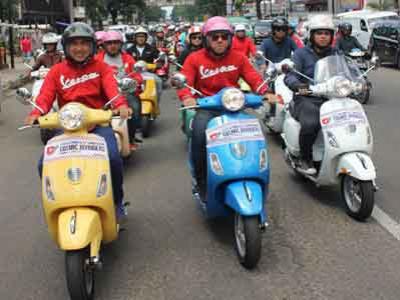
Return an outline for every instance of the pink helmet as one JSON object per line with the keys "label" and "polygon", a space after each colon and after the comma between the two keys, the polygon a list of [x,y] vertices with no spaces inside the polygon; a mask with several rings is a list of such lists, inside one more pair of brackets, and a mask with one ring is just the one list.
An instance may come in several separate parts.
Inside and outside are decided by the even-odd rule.
{"label": "pink helmet", "polygon": [[96,33],[95,31],[95,35],[97,43],[100,44],[103,42],[103,39],[106,33],[105,31],[97,31]]}
{"label": "pink helmet", "polygon": [[228,21],[225,17],[217,16],[216,16],[207,20],[203,27],[203,35],[205,36],[211,32],[216,31],[227,31],[231,34],[233,34],[233,30],[232,27]]}
{"label": "pink helmet", "polygon": [[123,38],[122,34],[118,31],[108,31],[103,38],[103,42],[105,43],[111,41],[121,41],[119,42],[123,43]]}

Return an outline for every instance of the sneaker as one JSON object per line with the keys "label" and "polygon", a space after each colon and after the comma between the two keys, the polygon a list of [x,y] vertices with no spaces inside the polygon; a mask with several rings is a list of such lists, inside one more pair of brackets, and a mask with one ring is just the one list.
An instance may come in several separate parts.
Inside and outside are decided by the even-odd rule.
{"label": "sneaker", "polygon": [[124,218],[128,215],[127,208],[127,207],[129,204],[130,203],[126,203],[122,202],[116,206],[116,215],[118,220],[120,220]]}
{"label": "sneaker", "polygon": [[299,171],[305,174],[310,175],[314,175],[318,172],[317,171],[314,166],[312,162],[313,161],[304,160],[300,160],[298,168],[299,168]]}
{"label": "sneaker", "polygon": [[136,137],[134,139],[135,144],[136,143],[143,143],[143,140]]}

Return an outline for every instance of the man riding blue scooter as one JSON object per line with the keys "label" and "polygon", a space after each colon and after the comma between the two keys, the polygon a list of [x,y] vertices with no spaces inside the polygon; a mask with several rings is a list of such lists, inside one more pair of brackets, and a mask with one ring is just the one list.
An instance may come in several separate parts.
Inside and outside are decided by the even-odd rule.
{"label": "man riding blue scooter", "polygon": [[205,48],[190,55],[185,62],[181,72],[184,76],[182,82],[187,86],[196,88],[203,98],[195,99],[190,88],[184,88],[178,91],[178,95],[186,107],[199,108],[194,118],[192,136],[189,146],[190,160],[194,182],[193,193],[198,198],[208,217],[224,216],[233,211],[235,215],[235,227],[236,247],[241,263],[248,268],[254,267],[259,260],[261,243],[258,231],[265,226],[266,216],[264,209],[264,200],[268,191],[269,172],[266,142],[257,118],[242,111],[246,107],[257,107],[262,105],[263,97],[251,94],[245,96],[238,88],[238,81],[241,76],[251,85],[252,89],[262,95],[268,91],[261,77],[243,54],[230,49],[233,31],[227,20],[222,17],[213,17],[208,20],[203,28]]}

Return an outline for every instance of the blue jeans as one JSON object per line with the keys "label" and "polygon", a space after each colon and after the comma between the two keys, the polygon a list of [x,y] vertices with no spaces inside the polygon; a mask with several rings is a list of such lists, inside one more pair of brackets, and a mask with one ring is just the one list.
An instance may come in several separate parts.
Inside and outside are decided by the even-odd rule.
{"label": "blue jeans", "polygon": [[[123,163],[120,155],[118,149],[117,142],[115,138],[114,133],[111,127],[96,127],[91,133],[96,134],[104,138],[107,145],[110,164],[113,191],[114,201],[116,205],[121,205],[123,198]],[[42,177],[43,163],[43,153],[39,160],[38,164],[39,176]],[[58,135],[59,135],[63,132],[59,132]]]}

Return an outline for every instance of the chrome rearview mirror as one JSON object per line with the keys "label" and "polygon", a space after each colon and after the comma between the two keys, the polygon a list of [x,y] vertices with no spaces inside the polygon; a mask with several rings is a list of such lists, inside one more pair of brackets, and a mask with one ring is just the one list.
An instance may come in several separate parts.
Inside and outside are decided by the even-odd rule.
{"label": "chrome rearview mirror", "polygon": [[168,61],[174,62],[178,59],[177,58],[175,55],[169,55],[168,59],[170,60]]}
{"label": "chrome rearview mirror", "polygon": [[371,64],[376,68],[380,67],[380,60],[378,56],[373,56],[371,59]]}
{"label": "chrome rearview mirror", "polygon": [[186,86],[187,80],[185,75],[181,73],[175,73],[171,78],[171,85],[176,88],[179,89],[184,88]]}
{"label": "chrome rearview mirror", "polygon": [[260,50],[258,50],[255,55],[256,58],[262,58],[263,56],[263,52]]}
{"label": "chrome rearview mirror", "polygon": [[294,69],[295,67],[295,65],[293,61],[287,58],[287,59],[282,60],[280,63],[276,64],[277,71],[280,73],[287,73]]}
{"label": "chrome rearview mirror", "polygon": [[126,77],[119,80],[118,81],[118,87],[119,87],[122,94],[125,94],[132,93],[136,90],[137,86],[137,81],[131,78],[128,78]]}
{"label": "chrome rearview mirror", "polygon": [[265,78],[271,80],[273,80],[278,74],[278,70],[275,65],[276,64],[268,64],[268,66],[265,72]]}
{"label": "chrome rearview mirror", "polygon": [[30,99],[32,96],[31,92],[26,88],[18,88],[16,92],[16,99],[21,103],[24,105],[31,105],[31,103]]}

